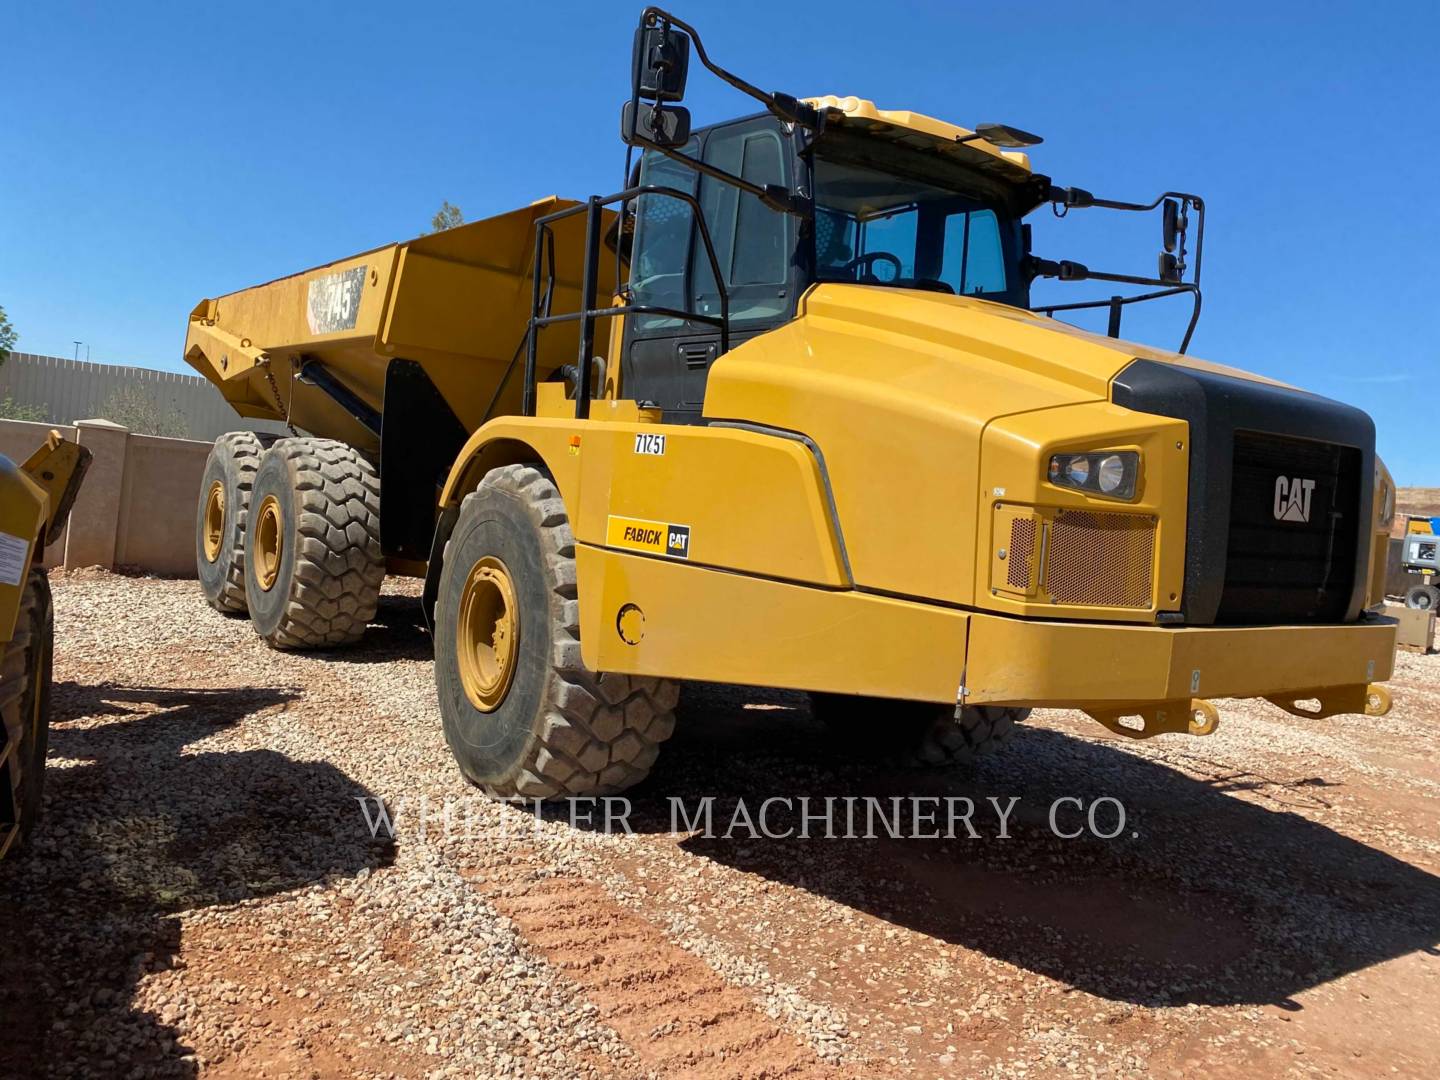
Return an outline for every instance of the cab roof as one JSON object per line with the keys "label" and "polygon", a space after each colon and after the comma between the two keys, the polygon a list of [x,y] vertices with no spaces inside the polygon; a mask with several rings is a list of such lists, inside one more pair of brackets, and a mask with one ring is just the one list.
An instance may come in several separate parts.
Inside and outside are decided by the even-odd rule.
{"label": "cab roof", "polygon": [[879,109],[873,101],[852,96],[825,95],[805,99],[808,104],[827,113],[827,122],[911,147],[954,155],[957,159],[1002,176],[1011,181],[1027,179],[1032,173],[1029,155],[1020,151],[1002,149],[979,137],[971,130],[913,111]]}

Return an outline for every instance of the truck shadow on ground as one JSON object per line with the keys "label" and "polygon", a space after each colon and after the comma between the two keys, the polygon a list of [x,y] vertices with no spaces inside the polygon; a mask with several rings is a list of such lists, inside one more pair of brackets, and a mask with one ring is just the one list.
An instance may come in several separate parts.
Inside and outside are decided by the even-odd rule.
{"label": "truck shadow on ground", "polygon": [[8,915],[0,947],[0,1009],[6,1033],[0,1044],[0,1075],[192,1076],[199,1070],[182,1028],[131,1003],[140,978],[178,963],[181,931],[177,913],[291,891],[325,878],[345,877],[390,862],[392,849],[360,828],[354,799],[369,792],[329,764],[297,761],[270,750],[180,752],[192,744],[258,712],[283,706],[299,692],[256,688],[202,690],[61,683],[55,686],[45,817],[30,849],[0,864],[0,904]]}
{"label": "truck shadow on ground", "polygon": [[[1004,960],[1105,998],[1150,1006],[1270,1003],[1297,1010],[1293,995],[1339,976],[1421,949],[1433,953],[1440,938],[1440,879],[1313,820],[1331,813],[1322,777],[1287,785],[1219,766],[1200,780],[1111,744],[1023,726],[1010,746],[968,770],[922,775],[826,759],[823,728],[809,716],[803,695],[688,686],[681,722],[648,783],[633,792],[632,828],[664,832],[672,828],[672,796],[695,814],[699,796],[714,794],[714,836],[681,840],[686,851],[820,895],[901,926]],[[968,797],[976,803],[973,839],[893,839],[878,825],[875,839],[751,839],[745,828],[724,839],[736,799],[745,799],[753,818],[764,798],[805,796],[818,808],[827,796],[876,796],[887,810],[894,797]],[[1049,828],[1050,807],[1060,798],[1078,798],[1087,806],[1103,795],[1119,798],[1126,808],[1125,828],[1115,839],[1059,838]],[[989,798],[1019,797],[1003,839]],[[1057,823],[1068,833],[1085,826],[1085,815],[1067,802],[1057,808]],[[771,815],[775,833],[799,822],[778,803]],[[1107,834],[1118,821],[1112,805],[1096,821]],[[834,831],[846,828],[841,810]]]}
{"label": "truck shadow on ground", "polygon": [[376,614],[370,622],[362,639],[357,645],[340,649],[316,651],[311,655],[329,662],[368,664],[373,663],[392,663],[405,660],[429,663],[433,660],[433,641],[425,626],[423,614],[418,598],[406,595],[382,594],[378,602]]}

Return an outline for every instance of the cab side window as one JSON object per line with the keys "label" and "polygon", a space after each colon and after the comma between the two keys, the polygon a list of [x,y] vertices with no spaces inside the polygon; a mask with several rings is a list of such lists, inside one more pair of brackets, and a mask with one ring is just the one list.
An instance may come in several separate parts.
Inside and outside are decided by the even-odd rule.
{"label": "cab side window", "polygon": [[993,210],[983,209],[951,214],[945,220],[943,256],[940,278],[959,295],[988,295],[1006,292],[1005,260],[998,222]]}
{"label": "cab side window", "polygon": [[[794,246],[793,218],[764,206],[758,198],[724,182],[704,176],[700,185],[700,199],[730,299],[732,323],[738,325],[781,317],[787,310],[786,290],[790,256]],[[715,129],[706,139],[703,160],[756,185],[787,183],[785,147],[775,121],[767,117]],[[708,315],[719,315],[719,294],[704,246],[697,241],[692,256],[693,310]]]}
{"label": "cab side window", "polygon": [[[689,263],[695,214],[688,203],[670,196],[647,194],[636,199],[636,229],[631,256],[630,282],[635,304],[662,306],[677,310],[687,310],[686,269]],[[640,184],[657,185],[694,193],[697,176],[694,170],[656,151],[646,151],[641,158]],[[681,319],[661,315],[640,315],[635,317],[637,330],[652,330],[685,325]],[[682,151],[693,157],[698,152],[698,140],[693,140]]]}

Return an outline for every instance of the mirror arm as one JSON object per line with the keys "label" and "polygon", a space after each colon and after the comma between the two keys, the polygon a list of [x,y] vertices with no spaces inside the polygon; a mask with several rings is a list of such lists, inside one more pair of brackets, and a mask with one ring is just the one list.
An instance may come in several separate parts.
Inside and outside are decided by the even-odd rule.
{"label": "mirror arm", "polygon": [[[1083,189],[1061,187],[1047,181],[1043,191],[1043,200],[1068,209],[1075,208],[1096,207],[1136,212],[1154,211],[1166,198],[1175,198],[1195,213],[1196,236],[1194,250],[1192,283],[1196,286],[1200,285],[1206,208],[1203,198],[1192,193],[1173,191],[1165,191],[1147,204],[1102,199]],[[1146,278],[1102,278],[1098,275],[1091,275],[1100,279],[1141,284],[1174,284]],[[1061,276],[1056,274],[1041,274],[1038,276]],[[1057,209],[1056,214],[1063,217],[1063,213]]]}
{"label": "mirror arm", "polygon": [[693,26],[660,8],[651,6],[642,13],[642,25],[652,26],[659,22],[666,22],[684,31],[690,36],[697,57],[706,69],[736,89],[764,104],[768,111],[787,122],[815,128],[820,124],[821,115],[817,110],[794,97],[780,92],[768,93],[718,65],[709,58],[699,33]]}
{"label": "mirror arm", "polygon": [[1084,189],[1061,187],[1051,184],[1046,191],[1045,200],[1074,208],[1096,207],[1138,212],[1146,212],[1156,209],[1165,198],[1174,198],[1186,201],[1199,213],[1203,215],[1204,207],[1202,198],[1189,193],[1169,191],[1164,192],[1149,203],[1137,203],[1099,198]]}
{"label": "mirror arm", "polygon": [[[1198,289],[1201,277],[1201,264],[1203,253],[1203,249],[1205,218],[1205,206],[1203,200],[1196,196],[1184,196],[1191,200],[1196,214],[1196,237],[1194,251],[1192,281],[1197,288],[1197,299],[1196,310],[1194,319],[1198,320],[1199,312]],[[1190,336],[1188,332],[1185,340],[1187,344]],[[1192,319],[1191,334],[1194,328],[1194,321]]]}
{"label": "mirror arm", "polygon": [[[1128,284],[1165,287],[1174,286],[1180,283],[1150,277],[1126,275],[1092,271],[1080,265],[1081,275],[1068,277],[1062,274],[1062,280],[1094,280]],[[1062,263],[1062,268],[1067,264]],[[1076,266],[1080,264],[1069,264]]]}
{"label": "mirror arm", "polygon": [[1026,268],[1033,277],[1055,278],[1064,281],[1075,281],[1094,280],[1128,284],[1168,287],[1183,287],[1188,289],[1189,283],[1180,283],[1149,277],[1117,274],[1090,270],[1085,264],[1067,260],[1056,261],[1030,256]]}

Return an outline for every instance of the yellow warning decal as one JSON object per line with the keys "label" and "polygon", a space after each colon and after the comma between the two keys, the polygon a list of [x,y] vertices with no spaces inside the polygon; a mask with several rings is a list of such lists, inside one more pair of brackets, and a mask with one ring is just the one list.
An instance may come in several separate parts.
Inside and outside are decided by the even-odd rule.
{"label": "yellow warning decal", "polygon": [[635,550],[682,559],[689,559],[690,526],[615,516],[611,515],[607,523],[607,546]]}

